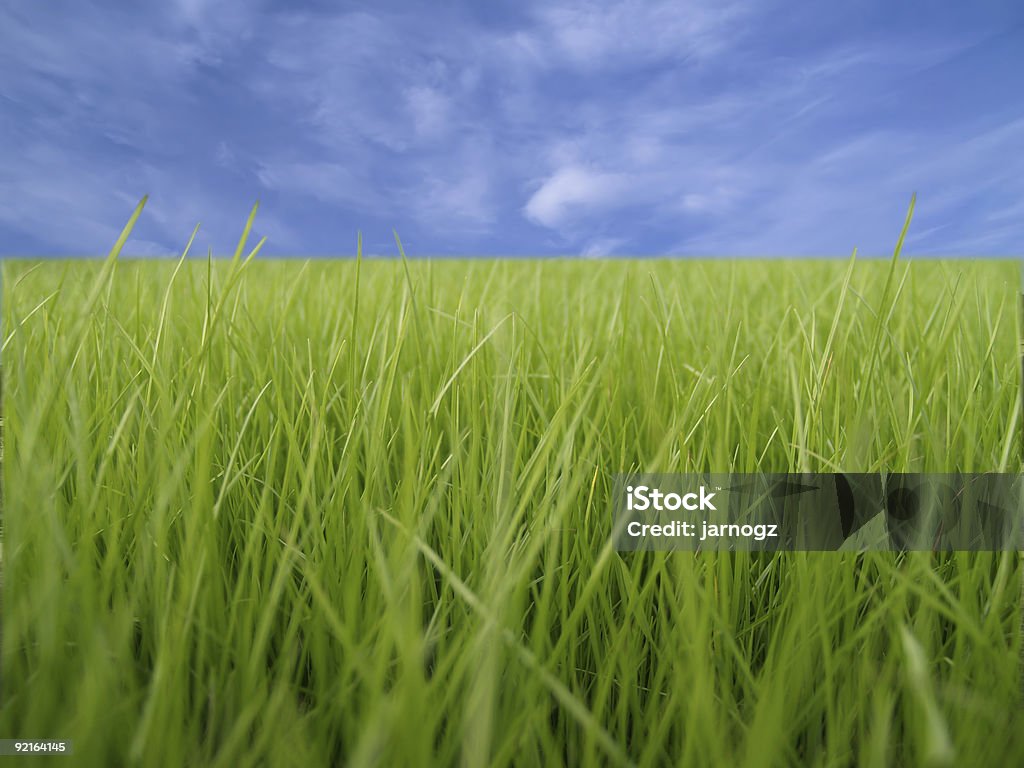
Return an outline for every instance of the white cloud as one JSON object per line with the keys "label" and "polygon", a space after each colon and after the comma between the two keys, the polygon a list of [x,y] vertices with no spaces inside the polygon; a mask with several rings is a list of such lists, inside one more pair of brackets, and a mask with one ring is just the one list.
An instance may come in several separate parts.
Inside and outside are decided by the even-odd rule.
{"label": "white cloud", "polygon": [[557,228],[564,224],[574,215],[593,213],[622,203],[630,185],[629,179],[619,174],[596,171],[580,166],[564,166],[546,179],[541,186],[530,198],[523,209],[528,219],[546,227]]}

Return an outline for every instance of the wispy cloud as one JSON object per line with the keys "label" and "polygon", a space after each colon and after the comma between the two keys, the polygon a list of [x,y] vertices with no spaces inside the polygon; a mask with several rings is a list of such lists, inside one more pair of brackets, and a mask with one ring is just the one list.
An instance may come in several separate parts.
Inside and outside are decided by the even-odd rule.
{"label": "wispy cloud", "polygon": [[544,48],[566,57],[574,65],[605,70],[668,60],[701,59],[721,52],[730,46],[739,30],[736,23],[750,7],[731,2],[692,0],[682,3],[669,0],[629,0],[612,4],[591,0],[571,0],[540,5],[533,13],[538,22],[536,33]]}

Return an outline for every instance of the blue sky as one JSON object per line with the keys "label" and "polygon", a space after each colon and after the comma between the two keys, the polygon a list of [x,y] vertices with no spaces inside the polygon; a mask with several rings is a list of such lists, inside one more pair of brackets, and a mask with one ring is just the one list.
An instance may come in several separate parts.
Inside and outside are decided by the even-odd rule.
{"label": "blue sky", "polygon": [[353,254],[358,229],[370,254],[395,254],[394,228],[410,255],[834,255],[891,253],[913,191],[919,198],[907,252],[917,255],[1024,255],[1024,79],[1024,8],[1017,2],[785,3],[772,1],[514,2],[357,3],[182,0],[161,3],[9,0],[0,5],[0,254],[104,254],[143,193],[151,197],[127,251],[141,256],[179,252],[198,221],[197,255],[230,252],[254,200],[262,204],[254,232],[267,237],[266,255]]}

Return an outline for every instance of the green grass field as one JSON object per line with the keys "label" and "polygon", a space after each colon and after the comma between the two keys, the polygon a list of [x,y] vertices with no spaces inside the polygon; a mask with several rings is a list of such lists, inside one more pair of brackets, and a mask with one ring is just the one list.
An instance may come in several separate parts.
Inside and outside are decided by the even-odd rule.
{"label": "green grass field", "polygon": [[1019,471],[1021,467],[1016,265],[1010,262],[798,261],[212,261],[6,262],[3,273],[3,682],[0,736],[74,740],[75,757],[33,758],[31,764],[118,766],[713,765],[1018,765],[1024,763],[1024,721],[1018,703],[1020,569],[1017,553],[618,554],[610,543],[612,474],[630,471]]}

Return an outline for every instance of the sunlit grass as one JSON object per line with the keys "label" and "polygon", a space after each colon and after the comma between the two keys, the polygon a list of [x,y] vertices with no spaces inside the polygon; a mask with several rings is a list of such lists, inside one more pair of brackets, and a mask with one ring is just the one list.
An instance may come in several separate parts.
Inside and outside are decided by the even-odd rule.
{"label": "sunlit grass", "polygon": [[75,765],[813,765],[1013,765],[1024,757],[1017,703],[1017,554],[617,554],[610,543],[612,474],[633,471],[1019,471],[1020,465],[1015,266],[997,262],[639,261],[249,262],[227,262],[8,262],[3,271],[4,548],[2,736],[75,740]]}

